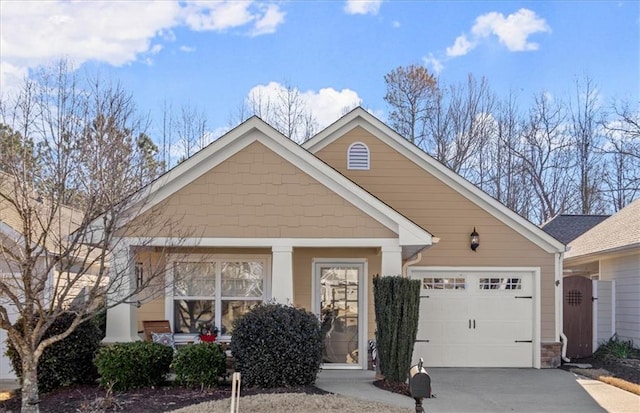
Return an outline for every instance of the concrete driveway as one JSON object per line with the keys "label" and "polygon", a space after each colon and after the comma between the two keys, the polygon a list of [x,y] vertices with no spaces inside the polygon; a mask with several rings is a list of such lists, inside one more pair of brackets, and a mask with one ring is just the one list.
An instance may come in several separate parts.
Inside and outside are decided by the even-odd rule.
{"label": "concrete driveway", "polygon": [[[601,382],[582,378],[561,369],[541,369],[453,368],[434,368],[429,370],[432,382],[432,392],[437,397],[423,400],[425,412],[560,412],[565,413],[640,412],[640,397]],[[407,408],[407,412],[414,411],[415,403],[413,399],[381,390],[373,385],[374,373],[370,371],[340,371],[324,370],[319,375],[316,385],[325,390],[340,394],[376,401]]]}

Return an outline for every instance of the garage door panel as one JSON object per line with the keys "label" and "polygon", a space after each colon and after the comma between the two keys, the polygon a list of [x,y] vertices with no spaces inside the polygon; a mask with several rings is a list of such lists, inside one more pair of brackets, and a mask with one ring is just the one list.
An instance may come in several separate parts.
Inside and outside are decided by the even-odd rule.
{"label": "garage door panel", "polygon": [[480,344],[473,346],[468,350],[470,360],[468,365],[471,367],[496,367],[495,359],[500,361],[500,367],[531,367],[533,362],[532,357],[532,343],[512,343],[499,346],[496,345]]}
{"label": "garage door panel", "polygon": [[531,272],[502,272],[464,271],[458,270],[426,271],[421,274],[415,271],[411,276],[422,281],[420,316],[417,339],[429,342],[416,342],[413,362],[422,357],[425,361],[425,365],[433,367],[533,367],[533,276]]}
{"label": "garage door panel", "polygon": [[470,359],[468,358],[468,354],[465,350],[467,344],[452,344],[446,345],[430,343],[423,343],[417,342],[414,347],[414,352],[412,360],[412,365],[416,365],[421,357],[425,367],[455,367],[460,365],[461,363],[466,364],[470,363]]}

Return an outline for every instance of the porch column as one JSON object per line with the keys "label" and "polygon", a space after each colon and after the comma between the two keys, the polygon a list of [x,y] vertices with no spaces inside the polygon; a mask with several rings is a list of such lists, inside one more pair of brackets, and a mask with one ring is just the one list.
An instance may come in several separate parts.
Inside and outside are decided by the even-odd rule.
{"label": "porch column", "polygon": [[391,246],[381,246],[381,276],[394,276],[402,274],[402,248],[398,245]]}
{"label": "porch column", "polygon": [[272,270],[271,275],[272,279],[271,288],[271,295],[278,303],[285,304],[293,304],[293,282],[292,259],[292,246],[272,246]]}
{"label": "porch column", "polygon": [[[116,245],[112,252],[109,270],[110,282],[120,286],[116,290],[107,292],[107,301],[111,303],[119,301],[130,295],[133,289],[132,286],[133,261],[128,243],[121,241],[116,241]],[[106,325],[106,333],[102,343],[130,342],[141,340],[137,333],[137,325],[136,308],[133,304],[125,303],[121,303],[107,310]]]}

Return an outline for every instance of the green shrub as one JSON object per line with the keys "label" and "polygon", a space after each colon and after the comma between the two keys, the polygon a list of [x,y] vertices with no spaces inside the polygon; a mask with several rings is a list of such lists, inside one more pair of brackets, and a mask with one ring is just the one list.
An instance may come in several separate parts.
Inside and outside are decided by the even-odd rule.
{"label": "green shrub", "polygon": [[635,348],[632,340],[625,341],[618,338],[616,333],[606,342],[602,342],[594,354],[595,357],[599,359],[606,360],[626,359],[628,358],[640,356],[640,349]]}
{"label": "green shrub", "polygon": [[[45,393],[61,387],[73,384],[87,384],[95,382],[98,376],[97,371],[93,363],[93,359],[103,337],[102,332],[93,320],[87,320],[81,324],[66,338],[47,347],[38,363],[38,385],[39,391]],[[43,336],[42,340],[64,332],[71,324],[76,316],[71,313],[62,313],[47,330]],[[7,349],[6,354],[10,359],[14,370],[19,379],[22,379],[22,366],[20,356],[11,342],[7,339]],[[16,324],[18,329],[22,330],[23,320],[19,319]]]}
{"label": "green shrub", "polygon": [[217,386],[220,378],[226,375],[226,356],[222,349],[221,345],[216,343],[202,343],[179,347],[175,355],[172,365],[176,375],[176,383],[182,385],[208,387]]}
{"label": "green shrub", "polygon": [[398,276],[387,276],[381,277],[377,276],[373,280],[376,323],[377,328],[376,339],[380,370],[386,381],[397,383],[405,382],[409,370],[418,328],[420,291],[420,281]]}
{"label": "green shrub", "polygon": [[248,386],[273,387],[310,385],[314,383],[322,360],[323,339],[318,318],[314,314],[304,310],[281,304],[263,304],[255,307],[234,322],[233,333],[231,341],[231,350],[235,360],[236,370],[241,372],[243,384]]}
{"label": "green shrub", "polygon": [[121,391],[137,388],[157,386],[163,382],[169,372],[174,353],[172,348],[158,343],[146,342],[131,342],[129,343],[120,343],[101,347],[96,356],[95,361],[100,377],[100,383],[103,387]]}

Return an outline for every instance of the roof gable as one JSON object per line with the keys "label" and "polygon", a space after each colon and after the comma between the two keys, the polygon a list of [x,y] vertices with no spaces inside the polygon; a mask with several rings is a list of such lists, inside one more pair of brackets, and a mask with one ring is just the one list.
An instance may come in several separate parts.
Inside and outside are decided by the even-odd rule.
{"label": "roof gable", "polygon": [[547,252],[564,252],[563,244],[524,218],[520,216],[433,158],[398,134],[389,127],[362,108],[358,107],[303,144],[302,146],[311,152],[316,153],[342,136],[357,127],[363,128],[386,144],[470,201]]}
{"label": "roof gable", "polygon": [[616,252],[631,248],[640,247],[640,199],[637,199],[624,208],[572,241],[569,245],[569,249],[566,254],[566,258],[576,258],[582,256],[599,253]]}
{"label": "roof gable", "polygon": [[130,198],[131,211],[135,211],[129,219],[139,216],[234,155],[255,142],[259,142],[292,164],[371,217],[398,234],[400,245],[431,245],[432,237],[430,233],[409,220],[374,196],[364,190],[294,142],[284,136],[262,120],[254,116],[186,160],[156,180],[147,187]]}

